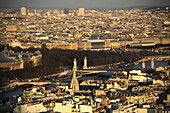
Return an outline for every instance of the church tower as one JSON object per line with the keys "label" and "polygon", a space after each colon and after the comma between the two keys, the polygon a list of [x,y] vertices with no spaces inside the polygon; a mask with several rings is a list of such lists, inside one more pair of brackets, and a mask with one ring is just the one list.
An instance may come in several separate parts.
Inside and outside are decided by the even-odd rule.
{"label": "church tower", "polygon": [[77,62],[75,57],[73,63],[74,64],[73,69],[73,71],[77,71]]}
{"label": "church tower", "polygon": [[70,86],[71,89],[72,87],[72,91],[79,91],[79,85],[78,81],[76,77],[76,73],[75,69],[73,75],[72,80]]}
{"label": "church tower", "polygon": [[84,64],[83,69],[87,69],[87,57],[85,57],[84,60]]}

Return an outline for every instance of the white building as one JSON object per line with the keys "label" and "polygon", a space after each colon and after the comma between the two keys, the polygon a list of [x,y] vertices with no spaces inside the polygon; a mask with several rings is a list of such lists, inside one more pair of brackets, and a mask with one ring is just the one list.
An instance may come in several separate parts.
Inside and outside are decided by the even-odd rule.
{"label": "white building", "polygon": [[149,108],[137,108],[137,113],[154,113],[154,110]]}
{"label": "white building", "polygon": [[149,82],[153,81],[153,79],[149,77],[146,77],[142,75],[130,75],[130,79],[133,80],[138,80],[138,82]]}
{"label": "white building", "polygon": [[72,111],[72,104],[68,104],[67,102],[64,106],[62,103],[55,103],[55,105],[53,111],[56,112],[67,113],[71,113]]}
{"label": "white building", "polygon": [[15,108],[13,112],[16,113],[34,113],[43,112],[47,112],[46,106],[45,108],[43,105],[43,103],[33,104],[29,103],[27,104],[19,105]]}
{"label": "white building", "polygon": [[86,112],[91,113],[92,113],[92,106],[88,105],[79,105],[80,109],[80,112],[84,113],[88,113]]}
{"label": "white building", "polygon": [[132,80],[138,80],[138,82],[151,82],[154,80],[150,77],[146,77],[146,73],[142,73],[141,70],[134,70],[130,71],[130,74],[129,79]]}
{"label": "white building", "polygon": [[146,73],[142,73],[141,70],[133,70],[129,72],[131,73],[129,74],[133,74],[142,75],[146,75]]}

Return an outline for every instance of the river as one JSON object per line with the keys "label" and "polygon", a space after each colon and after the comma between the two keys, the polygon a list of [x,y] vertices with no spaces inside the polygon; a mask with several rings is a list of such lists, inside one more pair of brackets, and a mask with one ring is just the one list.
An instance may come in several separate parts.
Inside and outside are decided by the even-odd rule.
{"label": "river", "polygon": [[[113,74],[111,73],[107,72],[105,73],[97,74],[97,77],[96,74],[94,74],[90,76],[84,76],[77,79],[81,81],[84,80],[93,78],[96,79],[109,79],[107,78]],[[4,98],[11,97],[18,95],[21,95],[26,88],[20,88],[16,89],[16,90],[4,93],[0,93],[0,98]],[[154,65],[156,69],[157,68],[161,66],[167,66],[168,64],[168,62],[166,61],[155,61]],[[132,66],[132,69],[138,69],[142,70],[142,64],[140,63],[137,65]],[[151,69],[151,63],[149,62],[145,62],[145,65],[146,69]],[[48,87],[55,87],[58,85],[54,84],[48,84],[44,86]],[[69,79],[65,80],[65,82],[69,83],[71,80],[72,79]]]}
{"label": "river", "polygon": [[[155,61],[154,64],[155,69],[161,66],[167,66],[168,65],[168,61]],[[140,62],[139,64],[132,66],[132,69],[138,69],[142,70],[142,63]],[[148,69],[146,70],[151,69],[151,62],[145,62],[145,68]]]}

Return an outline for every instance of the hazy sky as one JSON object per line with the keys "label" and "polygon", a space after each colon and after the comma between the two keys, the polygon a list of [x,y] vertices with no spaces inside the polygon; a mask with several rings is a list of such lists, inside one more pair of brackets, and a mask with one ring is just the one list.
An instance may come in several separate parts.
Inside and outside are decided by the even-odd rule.
{"label": "hazy sky", "polygon": [[24,6],[28,8],[77,8],[81,7],[88,8],[122,8],[134,6],[155,6],[170,5],[170,0],[0,0],[0,7],[3,8],[11,8]]}

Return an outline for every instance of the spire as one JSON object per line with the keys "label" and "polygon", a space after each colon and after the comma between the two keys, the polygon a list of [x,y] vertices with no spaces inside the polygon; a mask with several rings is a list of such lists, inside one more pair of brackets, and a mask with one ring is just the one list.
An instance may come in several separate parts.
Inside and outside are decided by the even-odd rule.
{"label": "spire", "polygon": [[76,78],[76,71],[74,70],[73,74],[73,78]]}
{"label": "spire", "polygon": [[72,91],[78,91],[79,89],[79,85],[78,81],[76,77],[76,71],[74,69],[72,80],[70,86],[71,89],[72,87]]}

